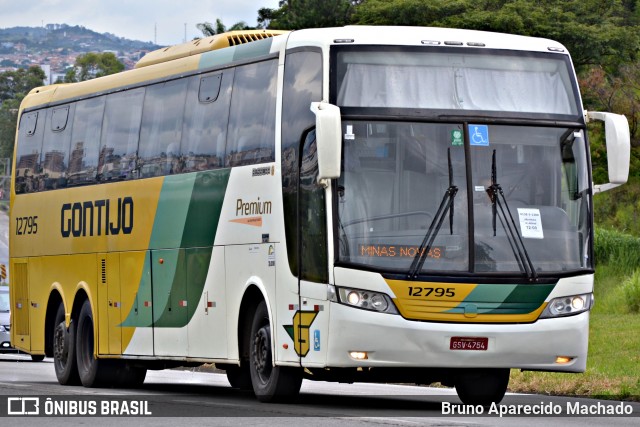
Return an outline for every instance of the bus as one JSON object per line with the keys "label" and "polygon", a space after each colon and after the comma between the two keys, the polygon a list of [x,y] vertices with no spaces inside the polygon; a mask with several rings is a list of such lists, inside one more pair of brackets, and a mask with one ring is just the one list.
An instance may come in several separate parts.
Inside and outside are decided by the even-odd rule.
{"label": "bus", "polygon": [[[144,56],[133,70],[78,83],[35,88],[20,106],[12,178],[10,240],[12,343],[24,352],[52,357],[60,385],[136,387],[143,383],[148,370],[211,363],[225,372],[232,387],[253,391],[261,402],[283,401],[299,393],[302,379],[345,382],[396,382],[453,386],[463,403],[487,405],[504,397],[511,369],[579,373],[586,369],[589,315],[593,302],[593,194],[625,183],[629,167],[629,128],[624,115],[584,111],[570,54],[561,44],[550,40],[459,29],[351,26],[286,32],[253,31],[226,33],[155,51]],[[592,182],[587,122],[604,121],[610,182],[596,187]]]}

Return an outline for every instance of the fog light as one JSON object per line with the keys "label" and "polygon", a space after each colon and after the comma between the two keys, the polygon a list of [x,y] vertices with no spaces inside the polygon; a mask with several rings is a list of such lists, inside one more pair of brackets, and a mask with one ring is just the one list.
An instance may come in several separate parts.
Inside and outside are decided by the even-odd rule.
{"label": "fog light", "polygon": [[356,351],[352,351],[350,352],[349,353],[350,357],[357,360],[364,360],[368,359],[368,357],[367,352]]}
{"label": "fog light", "polygon": [[556,362],[554,363],[561,364],[565,364],[569,363],[574,359],[573,357],[563,356],[557,356],[556,358]]}

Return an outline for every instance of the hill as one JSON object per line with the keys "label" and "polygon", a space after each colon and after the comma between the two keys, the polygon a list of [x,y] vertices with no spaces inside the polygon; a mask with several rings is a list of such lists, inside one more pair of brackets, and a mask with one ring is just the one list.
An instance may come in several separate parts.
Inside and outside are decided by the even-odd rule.
{"label": "hill", "polygon": [[5,52],[15,50],[17,45],[23,45],[26,51],[50,52],[62,49],[67,49],[78,52],[101,51],[109,50],[114,51],[149,50],[158,48],[158,46],[150,42],[135,41],[127,39],[108,33],[101,34],[81,26],[71,26],[64,24],[49,24],[44,27],[17,27],[0,29],[0,44]]}
{"label": "hill", "polygon": [[108,33],[101,34],[81,26],[71,26],[64,24],[49,24],[43,27],[17,27],[0,29],[0,72],[17,68],[35,65],[50,65],[52,72],[64,74],[65,70],[72,66],[77,56],[89,52],[99,52],[110,51],[115,53],[127,69],[133,67],[136,61],[146,53],[160,47],[153,43],[131,40]]}

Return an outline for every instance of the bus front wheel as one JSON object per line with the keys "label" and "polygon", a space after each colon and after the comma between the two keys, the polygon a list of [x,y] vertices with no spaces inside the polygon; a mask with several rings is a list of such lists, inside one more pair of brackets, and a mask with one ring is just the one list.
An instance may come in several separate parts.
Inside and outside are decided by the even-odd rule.
{"label": "bus front wheel", "polygon": [[463,369],[455,380],[455,386],[458,396],[463,403],[469,405],[474,405],[489,406],[493,403],[500,403],[506,392],[509,380],[510,369]]}
{"label": "bus front wheel", "polygon": [[245,365],[240,366],[230,366],[226,368],[226,375],[228,380],[230,384],[233,388],[237,388],[241,390],[253,390],[252,386],[250,368]]}
{"label": "bus front wheel", "polygon": [[63,303],[60,303],[57,310],[54,321],[53,340],[53,360],[55,373],[59,383],[62,385],[80,385],[80,379],[78,375],[75,350],[76,338],[76,325],[73,319],[67,329],[65,319],[65,312]]}
{"label": "bus front wheel", "polygon": [[303,371],[299,368],[273,366],[271,331],[269,318],[266,304],[263,300],[257,307],[252,324],[250,339],[250,374],[254,392],[259,401],[266,402],[279,402],[297,396],[301,387]]}

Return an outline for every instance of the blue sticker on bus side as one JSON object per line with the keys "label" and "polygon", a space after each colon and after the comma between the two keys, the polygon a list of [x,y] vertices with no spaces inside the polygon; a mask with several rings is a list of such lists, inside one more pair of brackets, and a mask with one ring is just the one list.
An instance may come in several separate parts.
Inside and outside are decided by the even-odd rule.
{"label": "blue sticker on bus side", "polygon": [[471,146],[489,146],[488,125],[483,125],[469,124],[468,129],[469,137]]}
{"label": "blue sticker on bus side", "polygon": [[320,330],[314,330],[314,351],[320,351]]}

